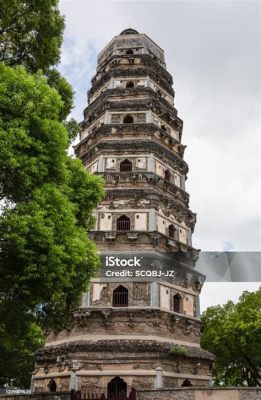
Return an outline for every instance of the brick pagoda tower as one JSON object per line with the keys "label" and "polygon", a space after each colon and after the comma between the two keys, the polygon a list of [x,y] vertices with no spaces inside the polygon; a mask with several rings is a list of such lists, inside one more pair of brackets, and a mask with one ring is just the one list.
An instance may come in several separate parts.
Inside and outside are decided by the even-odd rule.
{"label": "brick pagoda tower", "polygon": [[[85,110],[79,144],[75,148],[76,154],[90,172],[104,176],[107,193],[106,197],[96,208],[96,228],[91,234],[101,255],[102,270],[91,282],[89,292],[84,294],[81,307],[75,311],[73,325],[56,335],[50,333],[44,348],[37,352],[33,383],[34,391],[65,391],[75,387],[94,399],[104,393],[106,398],[120,399],[122,394],[129,396],[131,389],[190,386],[206,386],[211,378],[210,370],[213,356],[200,348],[201,327],[199,304],[199,295],[204,279],[194,268],[199,252],[192,247],[192,235],[197,216],[189,210],[189,196],[185,189],[185,181],[189,169],[183,158],[185,146],[181,142],[183,124],[174,105],[174,94],[171,75],[167,72],[163,50],[146,35],[128,28],[118,36],[114,37],[98,56],[98,67],[88,94],[88,105]],[[127,275],[126,263],[133,264],[135,257],[139,260],[140,268],[145,274],[141,279],[132,268],[133,276]],[[170,276],[160,275],[160,271],[172,271]],[[124,272],[123,276],[112,276],[112,272]],[[149,271],[153,271],[158,277],[150,277]],[[116,260],[120,265],[109,266]]]}

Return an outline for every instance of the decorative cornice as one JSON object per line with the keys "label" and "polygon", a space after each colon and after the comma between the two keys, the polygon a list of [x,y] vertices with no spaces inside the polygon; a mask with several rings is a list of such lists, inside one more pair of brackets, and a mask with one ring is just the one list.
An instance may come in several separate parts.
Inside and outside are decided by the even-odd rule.
{"label": "decorative cornice", "polygon": [[[107,189],[111,189],[109,185],[113,185],[115,189],[119,185],[126,183],[132,183],[136,185],[140,184],[144,184],[159,188],[163,193],[169,192],[173,196],[175,196],[175,200],[179,203],[181,203],[188,207],[189,199],[189,194],[173,183],[162,178],[154,173],[137,171],[127,172],[105,171],[107,172],[97,174],[103,176],[107,185]],[[134,187],[137,189],[137,186]]]}
{"label": "decorative cornice", "polygon": [[106,187],[107,194],[105,200],[116,200],[130,198],[137,200],[142,198],[146,199],[151,196],[157,196],[162,199],[167,206],[169,211],[173,211],[174,215],[179,222],[184,221],[186,225],[192,229],[192,232],[196,221],[196,215],[185,205],[180,201],[174,198],[172,194],[162,191],[160,194],[156,187],[143,187],[145,188],[137,187],[126,188],[122,187],[108,187],[108,184]]}
{"label": "decorative cornice", "polygon": [[[90,353],[90,357],[94,353],[102,353],[104,352],[113,354],[114,353],[131,353],[129,354],[148,353],[152,355],[158,354],[157,356],[164,359],[169,357],[170,358],[174,357],[169,354],[172,346],[173,348],[173,343],[169,343],[151,340],[131,340],[118,339],[114,340],[105,340],[89,341],[81,340],[60,345],[44,347],[36,352],[36,359],[39,363],[53,360],[55,362],[58,356],[74,353]],[[200,348],[196,347],[184,346],[187,350],[187,354],[183,356],[175,356],[181,358],[193,358],[214,361],[214,355]]]}
{"label": "decorative cornice", "polygon": [[150,55],[146,54],[138,54],[134,55],[110,55],[103,61],[102,65],[98,66],[97,74],[92,78],[92,84],[98,79],[100,74],[104,74],[109,65],[110,69],[119,68],[126,69],[126,63],[121,64],[120,61],[123,60],[137,60],[138,62],[130,64],[134,68],[138,68],[141,66],[150,67],[156,74],[160,76],[162,80],[165,80],[167,84],[171,86],[173,83],[173,79],[171,74],[163,67],[157,62],[153,59],[155,58]]}
{"label": "decorative cornice", "polygon": [[[78,151],[81,146],[88,145],[94,142],[98,142],[99,139],[103,139],[105,135],[110,137],[113,139],[118,137],[119,138],[123,137],[123,135],[129,136],[131,138],[139,136],[148,136],[151,141],[153,139],[158,142],[161,142],[164,147],[168,147],[176,156],[183,160],[184,151],[186,147],[174,138],[168,133],[156,125],[152,123],[139,123],[131,125],[125,124],[104,124],[97,126],[94,125],[92,129],[89,134],[80,141],[74,148],[76,152]],[[77,153],[77,157],[81,154]]]}
{"label": "decorative cornice", "polygon": [[[138,111],[144,111],[151,110],[160,118],[165,122],[174,128],[179,130],[180,134],[182,133],[183,122],[175,113],[174,108],[172,109],[170,108],[168,109],[161,104],[156,100],[149,99],[140,99],[121,101],[107,101],[99,105],[96,110],[92,110],[89,114],[88,106],[84,113],[85,115],[85,121],[86,125],[91,124],[96,120],[100,118],[105,112],[105,110],[109,110],[116,113],[125,111],[127,113],[132,113]],[[90,118],[91,118],[91,122],[88,122]]]}
{"label": "decorative cornice", "polygon": [[153,136],[151,139],[140,139],[138,142],[136,136],[132,139],[124,140],[109,140],[104,137],[97,143],[90,144],[87,148],[82,150],[80,154],[76,151],[76,155],[81,158],[84,163],[88,162],[89,163],[96,157],[100,154],[111,153],[115,152],[116,148],[118,153],[123,152],[130,152],[133,154],[138,151],[154,153],[156,155],[161,159],[168,159],[171,164],[174,165],[181,174],[186,175],[188,171],[188,166],[184,160],[177,156],[174,152],[167,149],[162,145],[156,141],[153,140]]}
{"label": "decorative cornice", "polygon": [[95,76],[92,81],[92,86],[88,93],[88,98],[89,98],[104,85],[113,77],[117,78],[120,77],[124,78],[129,77],[130,79],[133,77],[144,77],[148,76],[160,86],[169,94],[174,97],[175,93],[170,84],[163,79],[159,74],[154,72],[152,68],[148,67],[140,66],[127,67],[123,68],[116,65],[114,68],[101,74],[99,79]]}
{"label": "decorative cornice", "polygon": [[[164,108],[171,113],[177,114],[177,110],[170,103],[157,93],[153,89],[149,87],[136,87],[134,88],[120,88],[108,89],[100,93],[100,95],[89,105],[85,108],[84,113],[84,117],[87,118],[87,116],[97,112],[97,110],[101,108],[104,109],[104,104],[106,101],[106,109],[108,109],[108,105],[107,101],[112,97],[117,96],[122,96],[124,95],[129,97],[132,96],[138,96],[143,94],[149,96],[151,100],[160,104],[162,108]],[[134,102],[140,102],[140,98],[136,98]],[[128,100],[121,99],[121,101],[127,102]],[[112,103],[115,104],[115,102]]]}
{"label": "decorative cornice", "polygon": [[[136,233],[137,239],[134,241],[144,248],[157,251],[157,249],[164,249],[165,253],[169,255],[173,255],[178,253],[182,254],[186,256],[188,265],[192,264],[193,268],[198,258],[199,254],[199,250],[196,249],[185,243],[179,241],[175,239],[171,239],[167,236],[160,232],[156,231],[130,231],[126,232],[118,231],[103,231],[99,230],[95,231],[91,231],[89,235],[91,239],[94,239],[97,245],[101,245],[104,247],[108,247],[113,248],[112,244],[117,244],[118,241],[122,246],[127,247],[128,243],[132,248],[134,239],[128,237],[129,233]],[[195,271],[191,270],[191,267],[186,270],[183,259],[183,266],[184,272],[195,273]],[[197,276],[202,275],[196,271]],[[177,261],[176,259],[171,261]]]}

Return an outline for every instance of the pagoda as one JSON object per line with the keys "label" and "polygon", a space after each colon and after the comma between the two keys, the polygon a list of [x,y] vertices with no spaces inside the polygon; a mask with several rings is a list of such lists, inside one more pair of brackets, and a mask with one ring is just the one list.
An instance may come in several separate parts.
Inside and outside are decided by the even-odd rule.
{"label": "pagoda", "polygon": [[200,347],[201,328],[199,296],[205,277],[194,269],[199,252],[192,245],[192,235],[197,217],[189,208],[189,195],[184,187],[189,167],[184,160],[185,147],[182,143],[182,132],[183,124],[174,105],[173,79],[166,67],[163,50],[146,35],[130,28],[113,38],[99,54],[97,70],[88,93],[88,105],[84,111],[84,119],[81,125],[80,141],[75,148],[75,152],[89,172],[104,177],[106,196],[95,209],[96,227],[90,234],[95,242],[101,257],[101,268],[96,277],[91,280],[88,292],[84,293],[81,306],[75,311],[72,325],[58,334],[50,333],[43,348],[36,353],[36,367],[32,380],[33,391],[67,391],[71,389],[81,390],[87,398],[99,398],[102,394],[109,399],[120,399],[130,395],[132,389],[167,388],[186,386],[207,386],[211,378],[212,355]]}

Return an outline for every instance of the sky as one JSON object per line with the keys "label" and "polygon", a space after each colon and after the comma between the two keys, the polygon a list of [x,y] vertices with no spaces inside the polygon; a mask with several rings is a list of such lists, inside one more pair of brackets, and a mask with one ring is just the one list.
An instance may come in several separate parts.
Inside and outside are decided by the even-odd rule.
{"label": "sky", "polygon": [[[148,36],[164,49],[167,68],[174,79],[175,103],[179,116],[184,122],[182,143],[186,145],[185,159],[190,168],[186,188],[190,195],[190,208],[197,213],[197,222],[193,238],[194,247],[206,251],[261,251],[261,137],[260,98],[261,88],[261,2],[248,0],[244,1],[134,1],[97,1],[60,0],[60,9],[66,20],[66,26],[61,61],[59,69],[72,85],[75,91],[75,107],[71,115],[81,122],[83,109],[87,104],[86,94],[96,67],[97,55],[113,37],[129,26]],[[205,284],[201,298],[203,305],[206,290],[206,298],[215,301],[213,288]],[[237,298],[240,291],[247,290],[247,283],[236,284],[238,289],[233,288],[233,296]],[[221,301],[232,294],[231,289],[225,289]]]}

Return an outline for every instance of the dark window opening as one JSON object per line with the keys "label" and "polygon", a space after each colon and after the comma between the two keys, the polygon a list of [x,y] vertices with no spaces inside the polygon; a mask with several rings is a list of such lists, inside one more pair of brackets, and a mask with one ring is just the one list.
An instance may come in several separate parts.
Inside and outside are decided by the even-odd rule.
{"label": "dark window opening", "polygon": [[175,234],[176,230],[173,224],[171,224],[170,226],[169,224],[168,231],[168,236],[173,239],[175,238]]}
{"label": "dark window opening", "polygon": [[125,215],[120,216],[117,220],[117,231],[129,231],[130,229],[130,219]]}
{"label": "dark window opening", "polygon": [[133,123],[134,121],[133,117],[130,115],[126,115],[123,120],[123,123]]}
{"label": "dark window opening", "polygon": [[107,389],[108,394],[107,396],[108,400],[116,400],[125,399],[127,395],[127,385],[125,381],[119,377],[115,377],[115,378],[111,380],[108,384]]}
{"label": "dark window opening", "polygon": [[120,163],[120,171],[123,172],[128,172],[132,171],[132,162],[127,159],[126,159]]}
{"label": "dark window opening", "polygon": [[183,383],[182,382],[182,387],[192,387],[193,385],[190,381],[189,379],[185,379]]}
{"label": "dark window opening", "polygon": [[174,312],[180,313],[181,311],[181,296],[177,293],[173,298],[174,308]]}
{"label": "dark window opening", "polygon": [[133,50],[131,49],[127,50],[126,53],[127,55],[131,55],[134,54]]}
{"label": "dark window opening", "polygon": [[49,391],[52,392],[56,392],[57,387],[56,383],[54,379],[51,379],[48,384]]}
{"label": "dark window opening", "polygon": [[161,125],[161,129],[166,132],[167,130],[166,126],[165,125]]}
{"label": "dark window opening", "polygon": [[134,82],[130,81],[128,83],[127,81],[126,88],[134,88]]}
{"label": "dark window opening", "polygon": [[170,180],[171,174],[169,170],[165,170],[164,175],[165,180],[168,181]]}
{"label": "dark window opening", "polygon": [[128,307],[128,288],[127,290],[124,286],[120,285],[113,291],[113,307]]}

